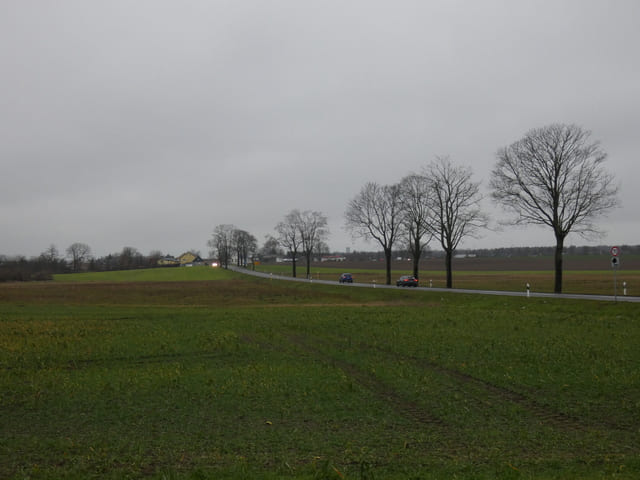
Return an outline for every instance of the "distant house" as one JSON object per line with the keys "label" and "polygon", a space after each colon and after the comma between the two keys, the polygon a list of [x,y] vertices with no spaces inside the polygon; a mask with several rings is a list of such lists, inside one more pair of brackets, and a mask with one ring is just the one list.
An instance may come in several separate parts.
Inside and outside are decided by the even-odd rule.
{"label": "distant house", "polygon": [[199,266],[204,265],[204,261],[200,256],[195,254],[191,252],[186,252],[178,257],[178,261],[180,266]]}
{"label": "distant house", "polygon": [[157,261],[157,265],[160,266],[178,266],[180,265],[180,261],[174,257],[170,255],[165,255],[167,256],[162,257]]}
{"label": "distant house", "polygon": [[341,255],[328,255],[330,256],[325,256],[321,257],[321,262],[325,262],[329,261],[334,262],[341,262],[346,261],[346,257]]}
{"label": "distant house", "polygon": [[205,261],[198,255],[191,252],[186,252],[176,258],[171,255],[166,255],[157,260],[157,265],[160,266],[168,267],[171,266],[196,266],[205,265]]}

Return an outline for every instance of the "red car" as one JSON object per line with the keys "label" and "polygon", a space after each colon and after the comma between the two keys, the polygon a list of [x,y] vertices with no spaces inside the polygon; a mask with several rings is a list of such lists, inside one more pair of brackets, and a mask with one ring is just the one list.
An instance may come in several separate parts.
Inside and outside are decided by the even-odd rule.
{"label": "red car", "polygon": [[412,287],[417,287],[418,285],[418,278],[408,275],[407,276],[403,276],[398,279],[396,283],[397,286],[401,286],[403,287],[407,286]]}

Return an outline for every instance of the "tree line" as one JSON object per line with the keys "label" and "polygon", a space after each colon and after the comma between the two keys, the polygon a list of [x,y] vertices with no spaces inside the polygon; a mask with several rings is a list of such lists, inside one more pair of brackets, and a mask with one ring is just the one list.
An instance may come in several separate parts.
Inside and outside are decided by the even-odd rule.
{"label": "tree line", "polygon": [[477,207],[481,197],[478,183],[472,181],[472,173],[470,168],[454,165],[448,157],[439,157],[424,168],[422,172],[409,174],[398,183],[384,186],[374,182],[367,182],[358,194],[349,203],[345,214],[346,226],[354,236],[375,239],[383,249],[386,267],[386,283],[391,285],[391,261],[393,248],[401,241],[407,246],[413,261],[413,275],[419,277],[419,262],[426,246],[434,239],[439,242],[445,253],[445,265],[448,289],[452,287],[452,263],[454,254],[461,240],[467,236],[474,236],[479,229],[488,226],[488,217]]}
{"label": "tree line", "polygon": [[[576,125],[553,124],[528,131],[521,139],[499,149],[489,184],[493,201],[504,210],[506,216],[497,223],[503,225],[542,225],[551,228],[555,239],[554,262],[555,269],[554,292],[562,293],[563,254],[565,238],[572,232],[588,238],[600,234],[595,221],[618,205],[618,190],[613,175],[604,170],[603,165],[607,155],[601,148],[599,142],[591,140],[591,133]],[[421,254],[431,241],[437,241],[445,253],[446,287],[453,287],[453,257],[462,240],[467,237],[476,237],[484,229],[489,228],[489,217],[479,207],[482,198],[480,183],[474,181],[469,167],[454,164],[448,157],[437,157],[419,172],[407,175],[397,183],[388,186],[368,181],[349,203],[345,212],[345,224],[353,236],[375,240],[382,249],[386,264],[386,283],[390,285],[392,250],[400,244],[406,245],[413,260],[413,273],[417,278]],[[311,255],[328,233],[325,216],[317,212],[301,212],[293,209],[276,227],[276,241],[291,255],[295,277],[297,252],[302,252],[307,260],[307,274]],[[316,220],[324,222],[316,231]]]}
{"label": "tree line", "polygon": [[146,256],[133,247],[125,247],[119,252],[97,257],[92,256],[91,247],[85,243],[75,241],[62,254],[53,243],[38,256],[29,259],[23,256],[9,257],[5,255],[0,255],[0,282],[13,281],[50,280],[53,274],[78,272],[83,271],[104,271],[154,267],[162,256],[161,251],[152,251]]}
{"label": "tree line", "polygon": [[[554,292],[562,293],[562,281],[564,241],[571,231],[587,238],[599,234],[595,220],[618,205],[618,189],[611,174],[604,170],[603,165],[606,155],[598,141],[591,141],[591,133],[575,125],[553,124],[526,132],[523,138],[499,150],[490,181],[491,197],[508,215],[498,223],[504,225],[540,225],[551,227],[556,243],[554,254],[555,273]],[[417,174],[411,174],[394,185],[382,186],[369,182],[349,204],[345,216],[347,225],[355,235],[373,238],[380,244],[384,252],[387,266],[387,283],[390,283],[391,249],[397,240],[404,238],[414,261],[414,275],[418,276],[418,265],[423,249],[432,239],[438,241],[445,253],[445,264],[448,288],[452,288],[452,262],[455,252],[463,238],[476,236],[481,229],[488,228],[488,216],[480,210],[479,203],[482,199],[478,182],[473,182],[471,168],[453,165],[448,157],[438,157]]]}
{"label": "tree line", "polygon": [[235,261],[238,266],[246,266],[257,250],[257,239],[247,231],[238,228],[234,225],[230,224],[222,224],[215,227],[212,237],[208,242],[212,256],[217,257],[219,263],[223,268],[228,268],[229,264]]}
{"label": "tree line", "polygon": [[306,276],[310,275],[313,255],[329,251],[325,241],[328,237],[329,233],[327,217],[319,211],[293,209],[285,215],[283,220],[277,223],[274,228],[276,236],[268,235],[260,253],[257,248],[257,240],[253,236],[231,224],[222,224],[215,227],[212,237],[208,242],[211,256],[217,256],[219,263],[225,268],[234,261],[239,266],[246,266],[248,261],[254,256],[260,255],[264,257],[286,254],[290,256],[292,263],[292,276],[297,277],[297,263],[299,254],[305,258],[306,264]]}

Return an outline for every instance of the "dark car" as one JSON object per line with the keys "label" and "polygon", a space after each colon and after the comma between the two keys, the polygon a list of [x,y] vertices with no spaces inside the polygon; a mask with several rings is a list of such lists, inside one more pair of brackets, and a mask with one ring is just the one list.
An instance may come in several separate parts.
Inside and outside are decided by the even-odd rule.
{"label": "dark car", "polygon": [[340,275],[339,279],[339,283],[353,283],[353,279],[352,274],[348,273],[344,273]]}
{"label": "dark car", "polygon": [[407,276],[402,276],[397,280],[396,285],[399,286],[406,287],[404,286],[417,287],[418,285],[418,278],[414,277],[415,276],[405,275]]}

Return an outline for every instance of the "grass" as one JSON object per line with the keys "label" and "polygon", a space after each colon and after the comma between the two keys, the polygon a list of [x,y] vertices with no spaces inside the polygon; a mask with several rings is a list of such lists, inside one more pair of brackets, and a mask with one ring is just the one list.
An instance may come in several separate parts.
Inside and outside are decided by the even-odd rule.
{"label": "grass", "polygon": [[640,474],[640,350],[640,319],[636,304],[480,296],[347,287],[260,280],[209,268],[207,281],[194,268],[190,282],[172,280],[169,272],[158,273],[163,282],[130,282],[124,272],[103,276],[101,282],[0,285],[0,478],[302,478],[424,478],[501,479],[522,478],[638,478]]}
{"label": "grass", "polygon": [[173,268],[161,268],[100,272],[76,273],[54,275],[54,281],[67,283],[72,282],[79,282],[83,283],[92,282],[164,282],[213,280],[221,278],[221,269],[199,267],[177,267]]}

